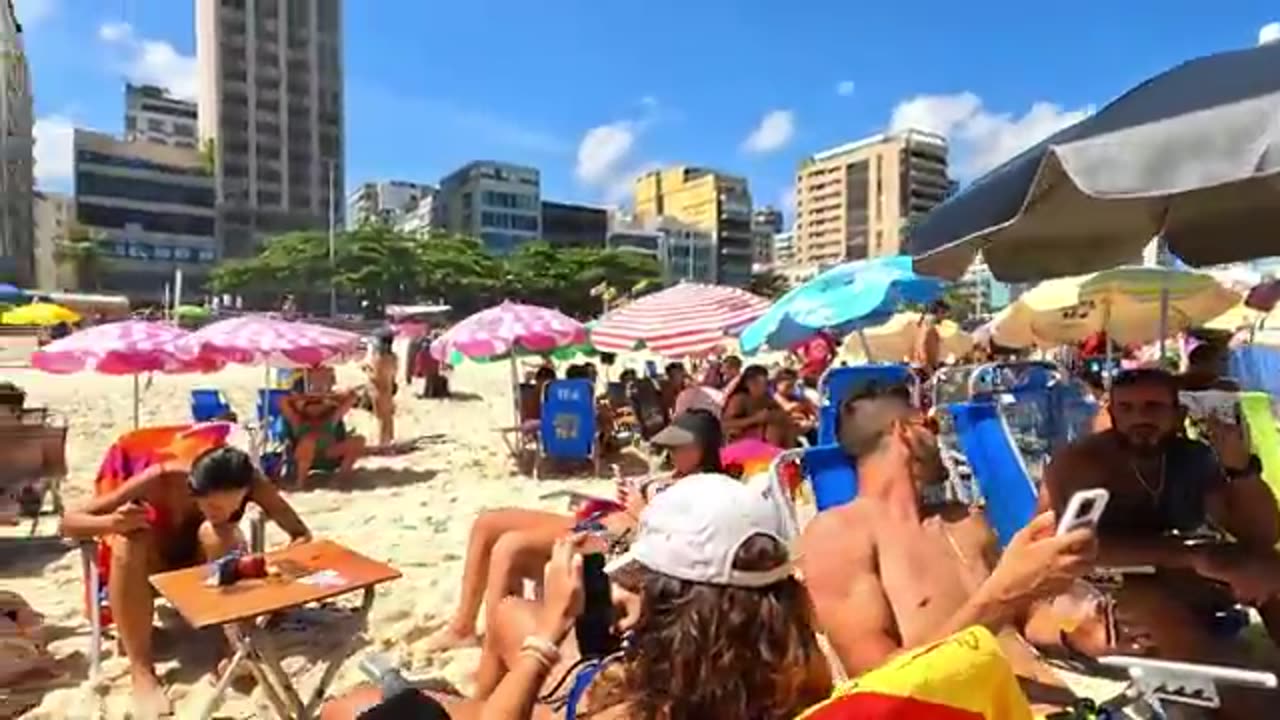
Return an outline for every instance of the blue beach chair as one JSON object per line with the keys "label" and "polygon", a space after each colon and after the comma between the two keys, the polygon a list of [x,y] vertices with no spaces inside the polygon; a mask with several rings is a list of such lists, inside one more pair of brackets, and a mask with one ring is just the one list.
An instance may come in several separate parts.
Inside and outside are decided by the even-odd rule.
{"label": "blue beach chair", "polygon": [[821,402],[819,409],[818,446],[836,443],[836,429],[840,403],[857,389],[864,387],[871,383],[886,385],[893,385],[913,382],[913,377],[908,366],[901,364],[873,364],[865,365],[838,367],[828,370],[819,381],[819,391]]}
{"label": "blue beach chair", "polygon": [[281,410],[281,402],[291,391],[287,389],[263,389],[258,392],[257,417],[260,426],[268,443],[275,444],[284,444],[288,438],[288,429]]}
{"label": "blue beach chair", "polygon": [[[542,406],[540,421],[540,443],[541,455],[556,461],[590,461],[598,465],[598,454],[596,450],[597,435],[594,391],[591,381],[583,379],[556,380],[547,386]],[[537,463],[533,472],[537,477]]]}
{"label": "blue beach chair", "polygon": [[972,470],[975,483],[982,496],[988,521],[996,533],[1001,547],[1005,546],[1015,533],[1034,517],[1037,503],[1038,489],[1031,476],[994,399],[986,399],[952,404],[947,408],[956,429],[958,443]]}
{"label": "blue beach chair", "polygon": [[191,411],[193,422],[208,422],[225,418],[234,411],[223,392],[215,388],[196,388],[191,391]]}

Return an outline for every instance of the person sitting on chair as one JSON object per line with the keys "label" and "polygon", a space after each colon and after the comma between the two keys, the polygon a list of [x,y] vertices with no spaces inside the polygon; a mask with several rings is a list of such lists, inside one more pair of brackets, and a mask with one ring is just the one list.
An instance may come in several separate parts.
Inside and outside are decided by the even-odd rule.
{"label": "person sitting on chair", "polygon": [[355,463],[366,451],[366,442],[363,436],[345,431],[344,416],[357,404],[358,394],[354,389],[335,393],[332,384],[332,371],[312,374],[309,392],[291,393],[282,399],[280,408],[292,436],[291,451],[298,488],[304,487],[310,473],[318,462],[322,465],[339,465],[334,478],[340,482],[349,478]]}
{"label": "person sitting on chair", "polygon": [[206,450],[193,459],[177,458],[152,465],[113,490],[95,498],[79,509],[66,512],[61,521],[60,534],[75,539],[105,538],[112,551],[107,586],[109,606],[130,666],[136,717],[150,717],[171,712],[168,700],[155,673],[152,647],[153,591],[148,578],[155,573],[197,565],[248,547],[237,525],[249,503],[254,503],[296,543],[311,540],[310,531],[279,491],[259,473],[248,454],[237,448],[225,445]]}

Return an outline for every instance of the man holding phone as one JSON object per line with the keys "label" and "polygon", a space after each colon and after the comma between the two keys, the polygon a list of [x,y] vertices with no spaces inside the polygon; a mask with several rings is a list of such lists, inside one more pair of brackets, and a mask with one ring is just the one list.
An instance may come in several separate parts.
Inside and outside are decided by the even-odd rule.
{"label": "man holding phone", "polygon": [[[1059,452],[1046,471],[1041,505],[1061,510],[1075,492],[1091,488],[1106,488],[1111,499],[1099,526],[1099,566],[1147,569],[1142,575],[1127,574],[1115,600],[1120,648],[1084,647],[1087,652],[1147,653],[1166,659],[1246,663],[1229,640],[1215,635],[1211,625],[1216,611],[1229,608],[1238,600],[1257,607],[1275,644],[1280,630],[1280,558],[1273,549],[1280,538],[1280,512],[1271,491],[1260,477],[1260,463],[1250,453],[1241,428],[1211,420],[1209,446],[1182,436],[1183,414],[1178,403],[1179,378],[1157,369],[1123,371],[1113,379],[1108,406],[1113,429],[1086,437]],[[1212,524],[1231,535],[1231,543],[1207,542],[1200,530]]]}

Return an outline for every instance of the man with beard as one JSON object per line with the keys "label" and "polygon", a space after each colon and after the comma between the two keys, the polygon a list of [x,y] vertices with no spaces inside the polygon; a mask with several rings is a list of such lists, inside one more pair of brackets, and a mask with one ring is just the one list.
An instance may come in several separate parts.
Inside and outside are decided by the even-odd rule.
{"label": "man with beard", "polygon": [[[864,388],[841,405],[838,432],[842,446],[857,461],[858,496],[849,504],[820,513],[806,528],[800,540],[798,564],[820,625],[848,674],[857,675],[880,665],[897,652],[935,642],[971,625],[983,625],[1001,637],[1002,648],[1035,701],[1058,703],[1070,700],[1058,679],[1042,664],[1014,629],[1021,628],[1041,601],[1061,592],[1090,567],[1095,546],[1092,530],[1080,529],[1056,537],[1054,513],[1045,511],[1015,536],[997,562],[996,538],[979,510],[949,502],[943,490],[946,475],[935,439],[910,401],[906,386]],[[1058,686],[1053,698],[1033,691],[1037,685]]]}
{"label": "man with beard", "polygon": [[[1108,407],[1113,429],[1091,435],[1060,451],[1046,471],[1041,505],[1061,510],[1075,491],[1097,487],[1107,488],[1111,497],[1099,526],[1099,567],[1154,567],[1154,573],[1127,576],[1115,596],[1116,648],[1090,644],[1077,648],[1091,654],[1142,653],[1168,659],[1248,665],[1234,641],[1210,630],[1214,614],[1239,600],[1259,609],[1274,644],[1280,630],[1280,558],[1273,549],[1280,538],[1280,513],[1273,495],[1260,476],[1260,463],[1249,452],[1241,427],[1212,423],[1210,429],[1211,446],[1188,439],[1179,432],[1184,419],[1178,402],[1179,379],[1159,369],[1125,370],[1113,379]],[[1188,537],[1213,525],[1229,534],[1234,542],[1203,545],[1188,541]],[[1224,716],[1255,717],[1224,690]]]}

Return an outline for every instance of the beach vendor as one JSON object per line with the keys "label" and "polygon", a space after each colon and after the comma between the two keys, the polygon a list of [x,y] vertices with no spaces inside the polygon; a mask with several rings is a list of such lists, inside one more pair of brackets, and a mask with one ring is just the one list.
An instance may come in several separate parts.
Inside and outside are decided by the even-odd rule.
{"label": "beach vendor", "polygon": [[1055,706],[1069,703],[1073,698],[1052,672],[1038,660],[1018,630],[1024,629],[1039,601],[1056,596],[1089,568],[1096,545],[1087,528],[1055,537],[1053,513],[1045,512],[1020,531],[997,559],[996,537],[980,510],[950,501],[944,491],[946,473],[935,437],[925,428],[920,411],[911,406],[909,387],[873,387],[846,400],[840,408],[839,441],[857,463],[858,495],[852,502],[818,514],[799,539],[798,566],[818,620],[845,671],[852,677],[876,668],[901,651],[928,645],[970,626],[981,625],[999,637],[1002,649],[1036,701]]}
{"label": "beach vendor", "polygon": [[[1106,567],[1149,567],[1153,572],[1125,575],[1106,624],[1116,626],[1110,644],[1077,647],[1087,654],[1146,654],[1169,659],[1249,666],[1247,651],[1232,633],[1215,632],[1215,617],[1238,601],[1256,607],[1274,644],[1280,644],[1280,557],[1274,549],[1280,537],[1280,516],[1274,496],[1261,477],[1261,463],[1251,454],[1241,428],[1210,421],[1209,445],[1184,437],[1178,395],[1181,380],[1160,369],[1124,370],[1113,378],[1108,409],[1113,428],[1084,438],[1058,452],[1046,470],[1042,503],[1060,512],[1075,491],[1099,487],[1109,490],[1110,499],[1099,526],[1099,565]],[[1222,717],[1264,717],[1275,709],[1251,703],[1267,701],[1258,691],[1224,687]],[[1215,539],[1212,527],[1227,531],[1232,541]]]}
{"label": "beach vendor", "polygon": [[248,546],[237,525],[249,503],[257,504],[296,544],[311,539],[308,528],[272,484],[261,476],[247,452],[224,444],[225,433],[208,435],[208,426],[198,426],[181,435],[146,468],[77,509],[66,512],[61,521],[61,535],[76,539],[103,538],[109,551],[109,563],[104,569],[109,607],[130,665],[136,717],[151,717],[172,712],[155,671],[152,648],[153,592],[148,577],[158,572],[194,566]]}

